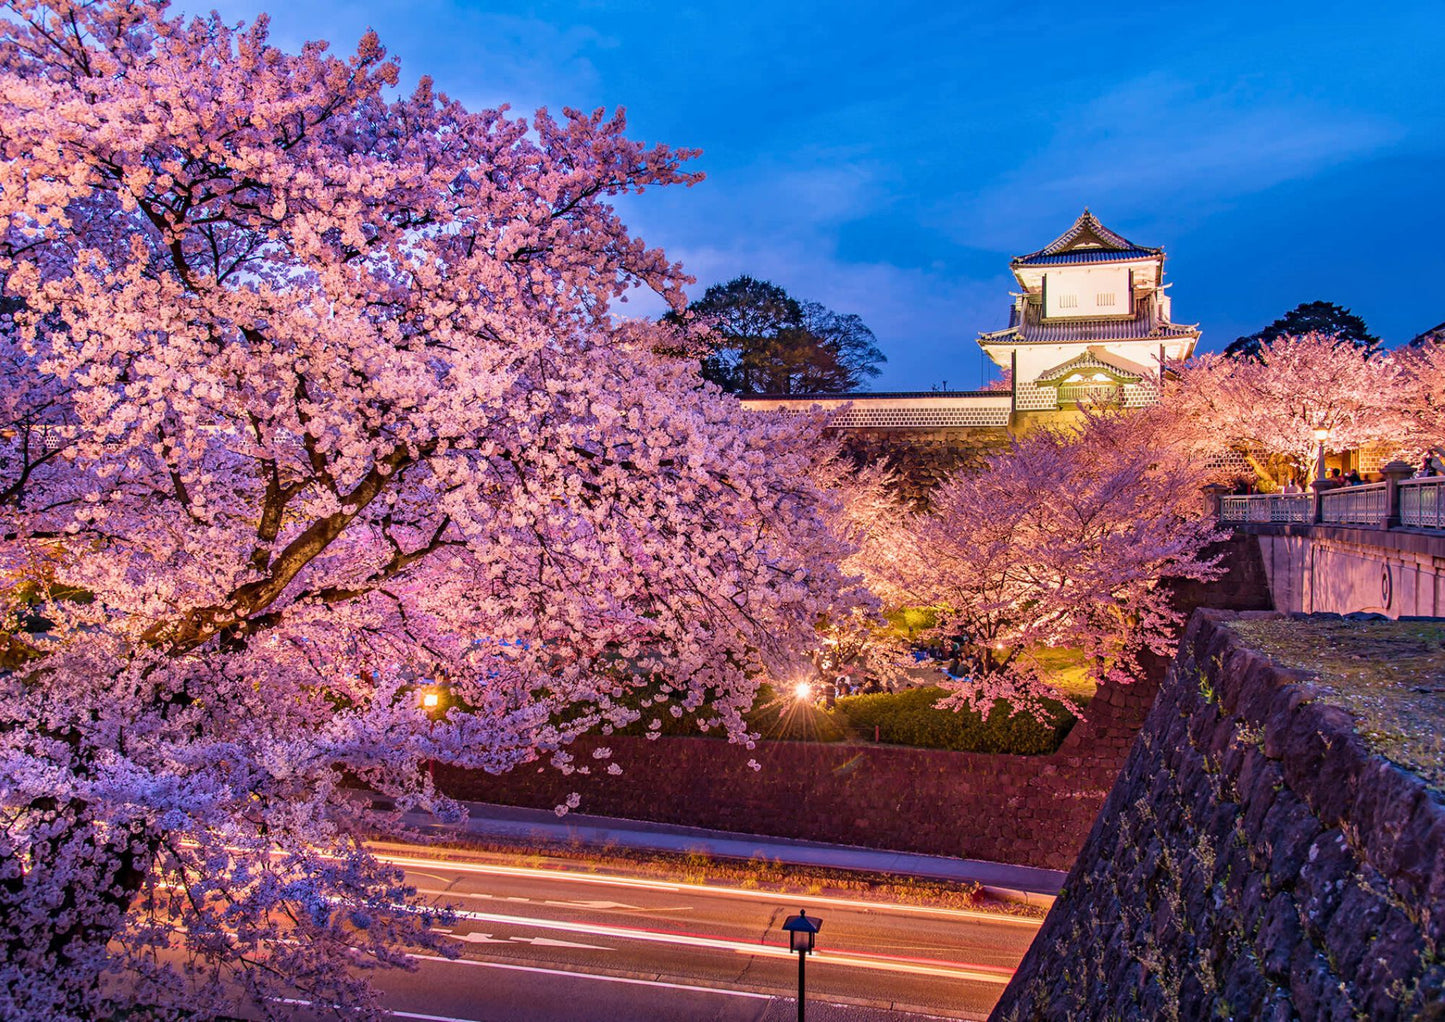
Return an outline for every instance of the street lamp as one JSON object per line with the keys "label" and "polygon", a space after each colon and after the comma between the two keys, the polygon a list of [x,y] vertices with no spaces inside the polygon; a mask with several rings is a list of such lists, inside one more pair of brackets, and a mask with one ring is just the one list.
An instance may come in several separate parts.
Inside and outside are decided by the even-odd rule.
{"label": "street lamp", "polygon": [[805,1022],[805,956],[814,950],[815,937],[821,926],[821,918],[807,918],[805,911],[800,909],[799,915],[787,918],[781,927],[790,934],[790,949],[798,954],[798,1021]]}
{"label": "street lamp", "polygon": [[[443,715],[444,711],[441,685],[431,685],[421,691],[419,703],[421,709],[428,719],[434,722]],[[427,770],[429,781],[435,787],[435,759],[427,758]]]}
{"label": "street lamp", "polygon": [[1321,426],[1313,429],[1313,437],[1317,443],[1316,458],[1316,481],[1321,481],[1325,479],[1325,441],[1329,438],[1330,432],[1328,428]]}

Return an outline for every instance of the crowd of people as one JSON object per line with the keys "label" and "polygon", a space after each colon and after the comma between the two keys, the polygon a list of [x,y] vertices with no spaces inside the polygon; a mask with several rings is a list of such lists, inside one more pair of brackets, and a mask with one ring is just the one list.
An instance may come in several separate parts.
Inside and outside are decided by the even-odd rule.
{"label": "crowd of people", "polygon": [[[1339,467],[1329,469],[1324,481],[1332,488],[1358,486],[1381,480],[1362,476],[1357,467],[1346,472]],[[1445,465],[1435,453],[1424,455],[1413,477],[1418,478],[1434,478],[1445,474]],[[1240,477],[1235,480],[1232,492],[1237,496],[1263,492],[1259,487],[1258,481],[1245,477]],[[1288,495],[1308,492],[1308,488],[1291,476],[1285,479],[1278,492]]]}

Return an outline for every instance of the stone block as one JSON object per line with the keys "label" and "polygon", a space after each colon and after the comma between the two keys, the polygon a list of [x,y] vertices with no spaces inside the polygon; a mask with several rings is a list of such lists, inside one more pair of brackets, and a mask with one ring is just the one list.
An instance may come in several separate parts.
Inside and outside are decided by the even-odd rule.
{"label": "stone block", "polygon": [[1301,867],[1296,888],[1296,899],[1299,905],[1303,924],[1315,939],[1322,939],[1340,903],[1345,885],[1353,876],[1358,865],[1341,831],[1334,829],[1320,835],[1307,852],[1305,864]]}
{"label": "stone block", "polygon": [[1355,976],[1375,936],[1376,931],[1386,916],[1388,906],[1379,895],[1359,882],[1346,882],[1342,891],[1335,924],[1327,927],[1323,943],[1341,979],[1349,980]]}
{"label": "stone block", "polygon": [[1314,696],[1307,687],[1300,685],[1281,685],[1274,690],[1268,704],[1268,711],[1263,715],[1264,731],[1264,753],[1274,759],[1280,759],[1284,753],[1286,738],[1296,712],[1302,704],[1309,702]]}
{"label": "stone block", "polygon": [[1389,1022],[1401,1017],[1400,992],[1408,989],[1418,977],[1421,962],[1426,950],[1425,942],[1417,927],[1396,908],[1389,906],[1351,981],[1369,1018]]}
{"label": "stone block", "polygon": [[1256,935],[1255,949],[1265,975],[1279,983],[1288,982],[1291,960],[1296,949],[1304,940],[1298,909],[1293,897],[1287,892],[1280,892],[1272,897],[1268,903],[1263,922]]}
{"label": "stone block", "polygon": [[1276,761],[1265,760],[1253,771],[1250,788],[1241,790],[1241,796],[1244,800],[1243,822],[1247,835],[1259,835],[1263,832],[1266,819],[1277,797],[1285,793],[1283,769]]}
{"label": "stone block", "polygon": [[1269,848],[1268,870],[1275,885],[1293,885],[1308,857],[1309,850],[1323,830],[1310,807],[1286,788],[1279,792],[1265,821],[1266,840]]}

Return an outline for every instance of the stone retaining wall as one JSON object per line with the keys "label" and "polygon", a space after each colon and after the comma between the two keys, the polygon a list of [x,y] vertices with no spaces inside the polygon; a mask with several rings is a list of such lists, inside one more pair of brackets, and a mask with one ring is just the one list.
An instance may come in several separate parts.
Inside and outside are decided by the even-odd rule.
{"label": "stone retaining wall", "polygon": [[[590,776],[564,775],[552,767],[525,766],[502,776],[437,767],[437,785],[459,798],[551,809],[575,791],[582,796],[581,812],[758,834],[1017,863],[1064,870],[1072,862],[1148,708],[1154,687],[1141,684],[1101,691],[1090,707],[1090,721],[1076,725],[1058,752],[1048,756],[985,755],[856,743],[761,742],[754,751],[709,738],[587,738],[574,745],[575,763],[592,767]],[[606,776],[591,752],[604,744],[625,770],[621,777]]]}
{"label": "stone retaining wall", "polygon": [[1278,667],[1222,624],[1233,614],[1197,611],[1143,730],[1044,926],[991,1017],[996,1022],[1068,1019],[1445,1019],[1445,804],[1419,778],[1370,753],[1344,710],[1311,700],[1307,676]]}
{"label": "stone retaining wall", "polygon": [[[635,819],[1064,869],[1072,863],[1149,710],[1168,663],[1146,659],[1146,681],[1100,689],[1088,709],[1088,719],[1072,729],[1057,752],[1046,756],[984,755],[867,744],[763,742],[753,752],[710,738],[611,738],[584,740],[574,748],[577,764],[592,764],[591,750],[606,744],[626,771],[621,777],[562,775],[550,767],[524,766],[502,777],[437,767],[436,778],[443,790],[460,798],[551,810],[575,791],[584,798],[580,811]],[[1250,537],[1236,536],[1222,547],[1230,571],[1209,584],[1188,583],[1177,590],[1178,605],[1268,608],[1268,588],[1256,545]],[[760,772],[747,766],[750,758],[761,764]]]}

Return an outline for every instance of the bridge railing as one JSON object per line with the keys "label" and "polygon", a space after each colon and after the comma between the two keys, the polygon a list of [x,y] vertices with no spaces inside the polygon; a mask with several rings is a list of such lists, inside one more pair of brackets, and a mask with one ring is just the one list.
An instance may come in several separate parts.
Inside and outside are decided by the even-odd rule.
{"label": "bridge railing", "polygon": [[1445,476],[1401,481],[1399,485],[1400,519],[1402,526],[1409,528],[1445,530]]}
{"label": "bridge railing", "polygon": [[1318,494],[1283,494],[1223,495],[1219,497],[1218,518],[1225,524],[1254,524],[1321,523],[1381,529],[1398,528],[1445,532],[1445,477],[1418,478],[1323,490]]}
{"label": "bridge railing", "polygon": [[1320,495],[1320,520],[1329,524],[1352,524],[1385,527],[1390,516],[1389,484],[1383,482],[1323,491]]}
{"label": "bridge railing", "polygon": [[1296,494],[1225,495],[1221,500],[1221,521],[1229,523],[1310,523],[1313,518],[1313,495]]}

